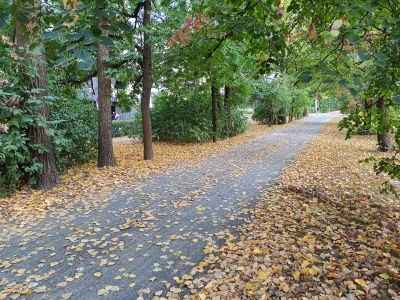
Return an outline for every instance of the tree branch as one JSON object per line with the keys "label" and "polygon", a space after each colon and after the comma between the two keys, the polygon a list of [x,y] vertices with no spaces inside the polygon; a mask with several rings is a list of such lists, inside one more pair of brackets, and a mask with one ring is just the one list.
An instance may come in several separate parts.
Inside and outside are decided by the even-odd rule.
{"label": "tree branch", "polygon": [[123,15],[128,18],[133,18],[137,19],[138,17],[138,15],[142,7],[144,7],[144,2],[139,2],[136,7],[133,13],[131,14],[125,13],[124,11]]}
{"label": "tree branch", "polygon": [[[93,72],[89,74],[88,74],[82,78],[78,79],[67,78],[67,79],[57,82],[60,84],[68,84],[66,83],[73,84],[81,84],[88,81],[93,78],[97,76],[97,70]],[[118,68],[131,61],[130,59],[125,59],[118,63],[113,64],[108,67],[114,69]]]}

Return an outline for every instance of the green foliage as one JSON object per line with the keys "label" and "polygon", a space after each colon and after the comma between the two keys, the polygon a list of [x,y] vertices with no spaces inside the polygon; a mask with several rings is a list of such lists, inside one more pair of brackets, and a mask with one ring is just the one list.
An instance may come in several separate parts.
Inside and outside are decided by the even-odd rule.
{"label": "green foliage", "polygon": [[232,110],[232,119],[235,130],[237,134],[242,134],[246,132],[248,123],[246,117],[244,117],[243,113],[244,112],[240,110],[236,108]]}
{"label": "green foliage", "polygon": [[[31,156],[31,150],[47,151],[39,145],[31,143],[28,133],[28,126],[42,126],[44,120],[35,115],[35,111],[40,108],[41,102],[34,98],[29,98],[26,102],[16,94],[14,89],[0,86],[0,102],[8,104],[3,106],[0,110],[0,124],[5,124],[7,129],[0,131],[0,197],[4,197],[9,192],[17,188],[29,178],[29,183],[34,185],[36,176],[40,174],[42,166],[36,159]],[[26,94],[30,92],[25,90]]]}
{"label": "green foliage", "polygon": [[151,114],[154,138],[165,141],[186,142],[205,142],[210,140],[212,128],[211,123],[211,101],[208,95],[199,87],[193,94],[189,94],[179,97],[175,95],[170,95],[166,92],[162,92],[156,96]]}
{"label": "green foliage", "polygon": [[261,123],[271,125],[281,123],[286,116],[294,117],[302,115],[304,108],[309,106],[311,99],[308,93],[308,89],[304,88],[301,89],[294,86],[294,79],[287,75],[283,75],[279,78],[275,79],[271,82],[266,82],[263,80],[258,81],[253,94],[253,100],[255,100],[255,107],[253,116],[253,120],[261,122]]}
{"label": "green foliage", "polygon": [[[133,120],[117,120],[112,122],[112,133],[113,137],[120,137],[127,136],[132,137],[141,135],[140,134],[140,123],[137,127],[138,123]],[[137,120],[140,121],[142,120]]]}
{"label": "green foliage", "polygon": [[52,111],[51,119],[52,129],[54,132],[53,139],[53,143],[56,156],[56,163],[59,171],[64,171],[69,167],[78,165],[82,163],[87,162],[96,157],[96,152],[98,133],[97,135],[98,125],[98,112],[88,99],[71,98],[69,99],[59,99],[54,102],[51,107]]}

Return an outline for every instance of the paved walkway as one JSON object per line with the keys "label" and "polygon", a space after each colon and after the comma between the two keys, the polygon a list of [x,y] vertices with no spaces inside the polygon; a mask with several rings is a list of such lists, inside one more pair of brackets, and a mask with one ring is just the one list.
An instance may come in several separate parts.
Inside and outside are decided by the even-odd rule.
{"label": "paved walkway", "polygon": [[35,227],[24,229],[18,233],[4,228],[0,234],[0,292],[26,292],[19,299],[66,299],[72,294],[71,299],[97,299],[104,297],[111,299],[135,299],[142,293],[144,299],[152,299],[158,290],[165,297],[175,276],[181,277],[204,259],[204,248],[209,239],[219,240],[221,244],[225,242],[219,232],[225,230],[234,233],[237,225],[250,220],[246,212],[252,208],[264,189],[272,183],[297,152],[308,143],[312,136],[318,133],[322,125],[334,117],[328,114],[318,114],[301,121],[294,125],[271,132],[244,145],[233,147],[197,164],[184,164],[174,167],[166,174],[155,176],[148,180],[135,182],[132,186],[93,196],[96,200],[75,208],[71,211],[60,208],[50,214]]}

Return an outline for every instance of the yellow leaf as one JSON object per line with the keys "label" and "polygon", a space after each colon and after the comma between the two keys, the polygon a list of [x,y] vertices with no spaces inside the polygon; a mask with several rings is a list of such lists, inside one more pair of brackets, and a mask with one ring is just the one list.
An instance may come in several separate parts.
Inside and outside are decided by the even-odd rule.
{"label": "yellow leaf", "polygon": [[208,265],[208,263],[204,262],[200,262],[199,265],[200,267],[204,267]]}
{"label": "yellow leaf", "polygon": [[384,273],[383,273],[379,275],[380,277],[386,280],[388,280],[390,278],[388,274]]}
{"label": "yellow leaf", "polygon": [[303,268],[307,267],[310,263],[310,262],[306,260],[304,261],[303,262],[301,267]]}
{"label": "yellow leaf", "polygon": [[228,242],[227,244],[230,249],[232,249],[237,245],[234,243]]}
{"label": "yellow leaf", "polygon": [[301,273],[298,271],[296,271],[292,273],[292,276],[296,279],[294,280],[299,280],[300,276]]}
{"label": "yellow leaf", "polygon": [[100,272],[96,272],[92,275],[94,275],[94,277],[98,278],[102,276],[102,273]]}
{"label": "yellow leaf", "polygon": [[207,248],[204,248],[204,253],[207,254],[212,252],[212,251],[209,247],[205,247]]}
{"label": "yellow leaf", "polygon": [[61,295],[61,297],[63,300],[67,300],[71,298],[72,294],[71,291],[70,293],[66,293]]}
{"label": "yellow leaf", "polygon": [[364,279],[356,279],[355,282],[359,284],[359,285],[364,287],[365,285],[366,287],[366,281],[365,283]]}
{"label": "yellow leaf", "polygon": [[256,288],[250,283],[248,283],[245,285],[245,289],[249,290],[253,290]]}
{"label": "yellow leaf", "polygon": [[269,274],[265,272],[260,270],[258,274],[258,278],[262,280],[266,280],[269,276]]}
{"label": "yellow leaf", "polygon": [[312,269],[311,267],[308,271],[310,275],[314,276],[319,272],[318,268],[314,267]]}
{"label": "yellow leaf", "polygon": [[257,247],[255,248],[254,249],[254,254],[260,254],[263,252]]}

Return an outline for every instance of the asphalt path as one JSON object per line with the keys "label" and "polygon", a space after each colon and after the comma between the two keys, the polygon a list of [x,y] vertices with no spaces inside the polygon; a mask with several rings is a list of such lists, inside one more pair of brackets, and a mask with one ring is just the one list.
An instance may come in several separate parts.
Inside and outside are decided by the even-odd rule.
{"label": "asphalt path", "polygon": [[227,236],[240,234],[236,229],[244,222],[251,222],[251,210],[264,189],[275,182],[281,171],[299,150],[303,148],[325,123],[331,120],[335,115],[319,114],[300,121],[293,125],[266,134],[243,145],[231,147],[197,163],[183,163],[171,168],[168,172],[135,182],[123,188],[115,188],[107,193],[94,194],[72,209],[58,208],[33,227],[16,228],[11,225],[1,227],[0,238],[0,299],[21,296],[17,299],[125,299],[151,299],[155,296],[169,298],[182,298],[190,291],[177,289],[176,279],[188,274],[204,259],[207,242],[214,240],[218,244],[223,245]]}

